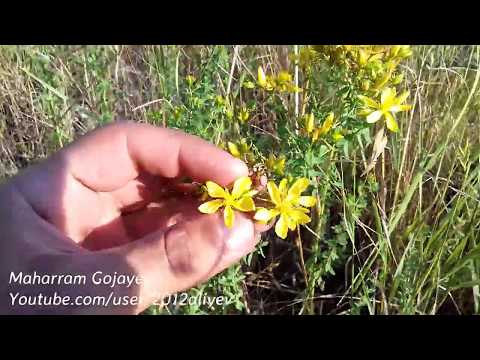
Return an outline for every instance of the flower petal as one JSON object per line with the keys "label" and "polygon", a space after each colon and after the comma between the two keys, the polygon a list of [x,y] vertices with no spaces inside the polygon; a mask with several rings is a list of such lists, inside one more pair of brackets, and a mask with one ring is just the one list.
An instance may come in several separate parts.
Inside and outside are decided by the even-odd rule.
{"label": "flower petal", "polygon": [[382,90],[381,95],[381,103],[383,107],[383,105],[393,101],[395,97],[395,90],[392,88],[389,87]]}
{"label": "flower petal", "polygon": [[407,111],[411,109],[411,105],[394,105],[390,107],[389,111],[394,113],[396,112]]}
{"label": "flower petal", "polygon": [[373,112],[365,118],[368,123],[374,123],[378,121],[382,116],[382,112],[378,110]]}
{"label": "flower petal", "polygon": [[274,182],[273,181],[269,181],[267,184],[267,188],[271,199],[274,203],[274,204],[278,205],[281,203],[282,199],[281,194],[278,188]]}
{"label": "flower petal", "polygon": [[252,197],[258,194],[259,191],[257,190],[251,190],[247,192],[243,195],[245,196]]}
{"label": "flower petal", "polygon": [[298,203],[302,206],[307,207],[311,207],[315,205],[316,203],[316,198],[312,196],[300,196],[298,200]]}
{"label": "flower petal", "polygon": [[224,200],[217,199],[215,200],[209,201],[202,204],[198,207],[198,210],[203,213],[207,214],[211,214],[216,212],[224,203]]}
{"label": "flower petal", "polygon": [[315,114],[311,113],[306,117],[306,127],[307,133],[311,133],[314,129],[314,115]]}
{"label": "flower petal", "polygon": [[307,214],[311,211],[307,208],[303,207],[299,206],[301,207],[295,207],[295,210],[301,211],[302,212],[306,214]]}
{"label": "flower petal", "polygon": [[234,183],[233,189],[232,191],[232,195],[234,199],[238,199],[241,195],[250,190],[252,184],[252,180],[247,176],[245,176],[237,179]]}
{"label": "flower petal", "polygon": [[288,231],[288,225],[284,215],[281,215],[275,226],[275,232],[280,238],[284,239],[287,237]]}
{"label": "flower petal", "polygon": [[234,221],[234,217],[235,217],[233,209],[232,210],[231,206],[226,206],[224,210],[224,222],[227,227],[227,228],[231,228],[233,225]]}
{"label": "flower petal", "polygon": [[254,216],[254,219],[261,222],[266,223],[270,221],[273,218],[278,215],[278,212],[273,210],[271,210],[264,208],[257,208],[257,210]]}
{"label": "flower petal", "polygon": [[294,210],[290,210],[288,213],[288,214],[293,220],[299,224],[306,224],[310,222],[311,220],[311,218],[302,211],[296,209]]}
{"label": "flower petal", "polygon": [[289,229],[292,231],[294,231],[296,229],[297,225],[296,221],[294,219],[287,215],[284,215]]}
{"label": "flower petal", "polygon": [[279,186],[279,190],[282,195],[286,195],[287,192],[288,180],[285,178],[281,180]]}
{"label": "flower petal", "polygon": [[245,212],[255,211],[255,205],[253,199],[250,197],[244,196],[232,204],[235,209]]}
{"label": "flower petal", "polygon": [[217,184],[211,181],[207,181],[206,183],[207,191],[210,197],[217,198],[225,198],[228,196],[227,195],[224,189]]}
{"label": "flower petal", "polygon": [[331,111],[327,117],[324,122],[320,130],[320,134],[322,135],[327,133],[332,127],[334,122],[334,115]]}
{"label": "flower petal", "polygon": [[327,125],[332,126],[334,121],[334,113],[332,112],[330,112],[327,116],[325,120],[324,119],[324,123],[329,124]]}
{"label": "flower petal", "polygon": [[391,113],[387,112],[386,114],[385,112],[386,125],[389,130],[393,132],[398,132],[399,129],[396,121]]}
{"label": "flower petal", "polygon": [[258,84],[262,87],[266,87],[267,85],[266,75],[265,74],[262,67],[260,65],[258,68],[258,75],[257,73],[258,79]]}
{"label": "flower petal", "polygon": [[287,196],[287,200],[294,200],[294,199],[299,197],[302,192],[306,190],[310,183],[308,179],[306,178],[300,178],[289,188]]}
{"label": "flower petal", "polygon": [[238,158],[242,155],[241,154],[236,144],[231,142],[228,142],[228,148],[231,155]]}

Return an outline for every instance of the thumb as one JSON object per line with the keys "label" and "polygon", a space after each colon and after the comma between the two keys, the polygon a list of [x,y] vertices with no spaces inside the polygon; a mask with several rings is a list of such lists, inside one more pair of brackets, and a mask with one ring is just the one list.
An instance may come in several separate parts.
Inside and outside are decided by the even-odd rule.
{"label": "thumb", "polygon": [[138,291],[139,295],[139,312],[144,310],[155,301],[174,293],[188,289],[208,279],[236,262],[254,249],[257,241],[253,222],[241,213],[235,212],[236,217],[234,225],[230,230],[225,227],[222,214],[217,213],[210,215],[201,214],[188,221],[176,224],[165,230],[152,233],[141,239],[122,246],[116,249],[129,265],[141,281]]}

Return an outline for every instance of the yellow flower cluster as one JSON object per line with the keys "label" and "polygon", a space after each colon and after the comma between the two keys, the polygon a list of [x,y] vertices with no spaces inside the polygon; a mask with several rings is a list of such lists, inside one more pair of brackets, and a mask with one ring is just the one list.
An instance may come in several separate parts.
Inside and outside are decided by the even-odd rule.
{"label": "yellow flower cluster", "polygon": [[231,155],[244,161],[248,163],[253,163],[255,159],[254,155],[251,149],[251,145],[247,143],[246,139],[242,138],[238,143],[230,142],[229,141],[227,145],[228,147],[228,151],[229,151]]}
{"label": "yellow flower cluster", "polygon": [[245,123],[249,120],[250,116],[249,111],[244,105],[240,110],[238,115],[238,119],[241,123]]}
{"label": "yellow flower cluster", "polygon": [[377,45],[330,45],[326,46],[313,46],[319,57],[344,70],[344,79],[358,88],[364,95],[359,96],[363,106],[358,115],[365,116],[368,123],[374,123],[384,118],[387,129],[393,132],[397,132],[399,128],[394,116],[395,112],[408,111],[412,106],[403,104],[409,96],[408,92],[404,92],[397,97],[395,87],[403,81],[403,74],[397,70],[401,61],[412,55],[412,51],[408,45],[381,46]]}
{"label": "yellow flower cluster", "polygon": [[361,45],[357,46],[349,45],[330,45],[326,46],[315,46],[314,48],[320,56],[325,59],[330,63],[344,68],[354,74],[350,79],[364,91],[375,94],[381,91],[384,87],[389,86],[397,85],[403,81],[403,73],[397,73],[397,67],[400,62],[411,55],[412,51],[408,45],[381,46],[377,45]]}
{"label": "yellow flower cluster", "polygon": [[[307,135],[311,138],[312,142],[316,142],[320,138],[330,132],[330,130],[334,127],[335,119],[333,112],[330,112],[324,120],[320,127],[315,127],[315,118],[313,113],[306,114],[304,117],[304,129]],[[343,137],[341,129],[335,129],[334,133],[332,134],[332,138],[336,141],[340,141]]]}
{"label": "yellow flower cluster", "polygon": [[303,46],[299,51],[298,55],[292,54],[290,56],[290,60],[298,64],[298,66],[304,70],[309,70],[312,64],[317,61],[319,57],[317,52],[316,52],[312,46]]}
{"label": "yellow flower cluster", "polygon": [[215,104],[229,120],[233,119],[234,114],[233,109],[233,107],[228,98],[229,97],[225,98],[219,95],[217,95],[215,99]]}
{"label": "yellow flower cluster", "polygon": [[296,86],[295,85],[292,79],[292,75],[286,71],[281,71],[276,77],[274,76],[266,75],[262,67],[258,67],[257,82],[258,86],[268,91],[275,91],[293,93],[300,92],[303,90]]}
{"label": "yellow flower cluster", "polygon": [[211,181],[207,181],[205,185],[208,195],[213,199],[203,203],[199,206],[198,210],[203,213],[208,214],[213,214],[223,207],[223,216],[225,225],[229,228],[233,227],[235,216],[234,210],[245,212],[255,212],[254,219],[265,224],[278,217],[275,227],[275,232],[280,238],[285,239],[289,229],[292,231],[296,229],[298,225],[306,224],[311,221],[308,208],[314,206],[316,202],[315,196],[302,196],[302,193],[309,187],[309,181],[305,178],[301,178],[297,180],[288,188],[288,179],[282,179],[278,187],[273,181],[268,182],[267,186],[268,192],[270,198],[268,202],[273,205],[270,207],[256,207],[253,197],[259,192],[251,189],[252,185],[252,180],[248,177],[241,177],[234,182],[232,191],[222,187]]}

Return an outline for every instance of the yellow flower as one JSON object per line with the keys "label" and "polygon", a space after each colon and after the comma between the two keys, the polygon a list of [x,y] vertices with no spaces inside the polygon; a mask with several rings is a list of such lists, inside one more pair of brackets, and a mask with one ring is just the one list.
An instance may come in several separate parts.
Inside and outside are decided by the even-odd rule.
{"label": "yellow flower", "polygon": [[228,148],[231,155],[237,158],[239,158],[241,157],[241,153],[239,148],[238,148],[237,144],[230,142],[228,142]]}
{"label": "yellow flower", "polygon": [[191,87],[196,80],[196,78],[195,77],[191,75],[187,75],[186,78],[187,84],[188,82],[189,87]]}
{"label": "yellow flower", "polygon": [[279,74],[277,78],[277,80],[280,84],[287,83],[291,82],[292,80],[292,76],[286,71],[282,70]]}
{"label": "yellow flower", "polygon": [[364,67],[368,62],[369,55],[365,49],[361,49],[361,47],[358,51],[358,61],[357,59],[358,64],[360,67]]}
{"label": "yellow flower", "polygon": [[230,153],[235,157],[240,158],[245,154],[250,152],[250,146],[249,146],[244,138],[243,137],[238,145],[236,143],[228,142],[228,148]]}
{"label": "yellow flower", "polygon": [[260,65],[258,68],[258,82],[259,86],[264,87],[266,87],[267,83],[266,78],[266,76],[264,72],[262,67]]}
{"label": "yellow flower", "polygon": [[228,142],[228,149],[231,155],[242,160],[249,162],[253,162],[254,158],[254,156],[251,150],[249,145],[243,137],[240,142],[236,143]]}
{"label": "yellow flower", "polygon": [[316,59],[317,58],[317,54],[314,49],[310,46],[305,46],[300,49],[299,55],[299,59],[294,59],[299,61],[299,65],[300,67],[305,68],[309,67]]}
{"label": "yellow flower", "polygon": [[241,177],[234,182],[233,189],[231,193],[226,189],[211,181],[206,181],[206,186],[208,194],[213,200],[206,202],[199,206],[198,210],[203,213],[208,214],[214,213],[224,206],[224,223],[230,229],[233,225],[235,216],[233,209],[243,212],[248,212],[255,211],[255,205],[252,198],[258,191],[251,190],[252,180],[248,177]]}
{"label": "yellow flower", "polygon": [[285,156],[281,156],[278,158],[272,153],[270,153],[269,157],[266,163],[266,166],[268,170],[279,175],[283,175],[285,166],[286,159]]}
{"label": "yellow flower", "polygon": [[181,116],[183,112],[182,108],[181,108],[177,106],[173,108],[173,114],[174,118],[178,120]]}
{"label": "yellow flower", "polygon": [[225,110],[225,114],[227,118],[227,119],[232,120],[234,115],[233,110],[229,108],[226,108]]}
{"label": "yellow flower", "polygon": [[305,125],[305,130],[306,130],[308,134],[312,133],[314,129],[314,114],[312,113],[305,115],[304,119]]}
{"label": "yellow flower", "polygon": [[225,104],[225,100],[222,96],[218,95],[217,95],[215,99],[215,104],[218,106],[223,106]]}
{"label": "yellow flower", "polygon": [[274,85],[274,80],[270,76],[266,76],[261,66],[259,66],[258,69],[258,77],[257,81],[258,85],[268,91],[269,91],[273,90],[275,83]]}
{"label": "yellow flower", "polygon": [[238,116],[238,119],[243,123],[247,122],[249,118],[249,113],[246,107],[242,107]]}
{"label": "yellow flower", "polygon": [[332,128],[334,121],[334,113],[332,112],[330,112],[327,116],[321,128],[321,135],[324,134],[325,134]]}
{"label": "yellow flower", "polygon": [[396,90],[393,88],[385,88],[381,94],[380,103],[377,102],[365,96],[360,96],[361,99],[366,107],[360,111],[360,115],[366,116],[367,123],[375,123],[383,117],[385,118],[386,125],[389,130],[393,132],[398,132],[398,125],[393,115],[393,113],[410,110],[411,106],[402,104],[410,93],[407,91],[396,97]]}
{"label": "yellow flower", "polygon": [[284,92],[293,89],[292,78],[291,74],[290,74],[286,71],[281,71],[277,77],[276,80],[276,87],[278,91]]}
{"label": "yellow flower", "polygon": [[391,46],[390,51],[390,57],[393,58],[397,56],[401,46],[399,45],[393,45],[395,46]]}
{"label": "yellow flower", "polygon": [[258,208],[254,217],[255,220],[266,223],[277,216],[280,216],[275,226],[275,232],[280,238],[285,239],[289,230],[295,230],[299,224],[305,224],[311,221],[310,217],[306,214],[310,211],[306,208],[315,206],[316,200],[313,196],[300,196],[307,188],[310,182],[305,178],[299,178],[289,189],[287,179],[282,179],[278,187],[275,183],[271,181],[267,183],[267,187],[271,200],[275,206],[273,209],[262,208]]}
{"label": "yellow flower", "polygon": [[[223,108],[222,110],[225,115],[228,118],[226,119],[232,120],[234,115],[233,107],[228,97],[227,98],[223,98]],[[219,99],[218,99],[216,100],[221,100]]]}
{"label": "yellow flower", "polygon": [[299,93],[303,92],[303,89],[297,86],[296,86],[292,83],[290,84],[288,84],[286,91],[290,93]]}
{"label": "yellow flower", "polygon": [[343,139],[344,137],[340,129],[336,129],[332,136],[333,140],[337,142]]}
{"label": "yellow flower", "polygon": [[396,46],[392,46],[391,52],[392,56],[396,57],[397,56],[401,58],[406,58],[412,55],[412,50],[409,45],[394,45]]}
{"label": "yellow flower", "polygon": [[253,89],[255,86],[253,82],[251,81],[244,81],[246,82],[242,82],[244,83],[242,84],[244,88],[251,89]]}
{"label": "yellow flower", "polygon": [[266,75],[261,66],[258,67],[257,83],[259,86],[268,91],[271,91],[275,89],[281,92],[288,92],[295,93],[303,90],[295,85],[292,80],[292,75],[285,71],[281,71],[277,77],[269,76]]}
{"label": "yellow flower", "polygon": [[316,141],[320,137],[328,133],[332,127],[334,123],[334,116],[333,112],[330,112],[327,116],[323,123],[321,127],[316,129],[313,133],[312,137],[312,141]]}

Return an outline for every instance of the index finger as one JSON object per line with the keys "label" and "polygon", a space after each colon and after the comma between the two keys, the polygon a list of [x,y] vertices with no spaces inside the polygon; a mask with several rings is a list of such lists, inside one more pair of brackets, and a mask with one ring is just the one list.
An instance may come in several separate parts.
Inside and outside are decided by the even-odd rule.
{"label": "index finger", "polygon": [[112,125],[108,125],[84,136],[61,151],[58,155],[65,161],[69,173],[77,180],[89,188],[96,191],[111,191],[123,186],[129,181],[136,178],[141,172],[146,172],[160,177],[171,178],[182,176],[187,176],[198,182],[210,180],[224,186],[232,182],[239,177],[248,175],[248,169],[244,162],[235,158],[225,151],[198,137],[174,130],[156,127],[151,125],[129,122],[118,122]]}

